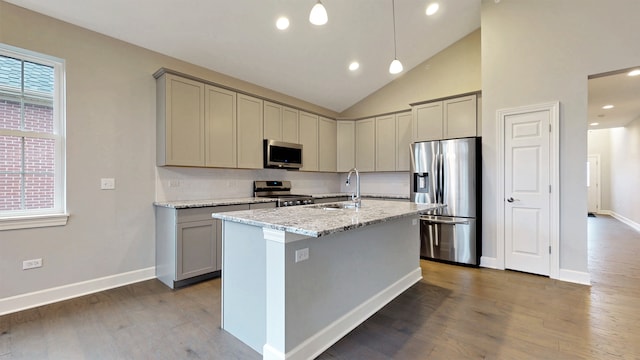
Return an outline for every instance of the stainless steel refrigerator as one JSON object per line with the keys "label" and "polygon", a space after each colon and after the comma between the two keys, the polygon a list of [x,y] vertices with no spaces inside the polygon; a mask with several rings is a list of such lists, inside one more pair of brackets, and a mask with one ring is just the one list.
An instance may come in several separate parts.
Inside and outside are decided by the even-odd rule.
{"label": "stainless steel refrigerator", "polygon": [[480,137],[465,138],[413,143],[411,151],[411,200],[417,203],[431,203],[444,204],[447,206],[420,217],[421,258],[478,266],[481,253],[481,176]]}

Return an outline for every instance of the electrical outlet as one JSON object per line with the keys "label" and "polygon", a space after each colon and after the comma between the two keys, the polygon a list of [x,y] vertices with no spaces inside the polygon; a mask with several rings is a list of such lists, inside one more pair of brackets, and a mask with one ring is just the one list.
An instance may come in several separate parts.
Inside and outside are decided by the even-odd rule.
{"label": "electrical outlet", "polygon": [[101,181],[101,189],[104,190],[114,190],[115,188],[115,179],[113,178],[102,178]]}
{"label": "electrical outlet", "polygon": [[309,249],[307,248],[303,248],[305,249],[300,249],[295,251],[295,261],[296,263],[299,262],[309,259]]}
{"label": "electrical outlet", "polygon": [[35,259],[27,260],[23,261],[22,267],[23,269],[24,270],[43,267],[42,266],[42,258],[38,258],[40,259]]}

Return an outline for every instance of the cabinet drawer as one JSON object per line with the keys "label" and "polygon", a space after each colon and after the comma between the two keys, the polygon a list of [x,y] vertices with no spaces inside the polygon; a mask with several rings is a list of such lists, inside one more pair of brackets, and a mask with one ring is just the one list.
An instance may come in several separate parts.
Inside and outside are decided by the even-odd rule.
{"label": "cabinet drawer", "polygon": [[215,212],[224,212],[245,210],[249,210],[250,207],[249,204],[243,204],[241,205],[227,205],[223,206],[203,207],[197,208],[179,209],[177,213],[177,222],[180,223],[196,221],[208,220],[212,220],[211,214]]}

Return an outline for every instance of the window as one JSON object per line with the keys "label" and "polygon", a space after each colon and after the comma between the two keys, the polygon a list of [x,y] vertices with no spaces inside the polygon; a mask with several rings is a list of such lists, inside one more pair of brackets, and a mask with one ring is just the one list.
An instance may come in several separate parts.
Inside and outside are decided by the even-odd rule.
{"label": "window", "polygon": [[65,224],[67,219],[65,201],[65,145],[64,64],[63,60],[6,45],[0,44],[0,230],[30,227],[61,225]]}

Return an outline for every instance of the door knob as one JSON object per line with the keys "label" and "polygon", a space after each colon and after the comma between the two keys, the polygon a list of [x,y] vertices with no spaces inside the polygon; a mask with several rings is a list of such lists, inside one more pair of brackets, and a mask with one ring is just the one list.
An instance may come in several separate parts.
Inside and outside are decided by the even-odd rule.
{"label": "door knob", "polygon": [[514,202],[514,198],[512,197],[511,197],[506,200],[510,203]]}

